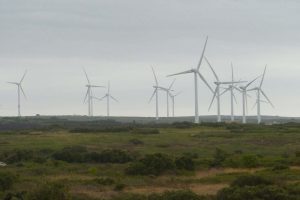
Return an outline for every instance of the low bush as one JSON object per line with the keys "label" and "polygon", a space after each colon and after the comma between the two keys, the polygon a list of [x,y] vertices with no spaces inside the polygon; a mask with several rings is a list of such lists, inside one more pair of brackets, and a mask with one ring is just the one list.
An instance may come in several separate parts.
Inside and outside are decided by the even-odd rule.
{"label": "low bush", "polygon": [[226,159],[228,158],[228,153],[221,149],[217,148],[216,148],[213,158],[213,159],[210,165],[212,166],[210,167],[221,167]]}
{"label": "low bush", "polygon": [[127,152],[120,150],[112,149],[104,150],[100,153],[96,152],[88,152],[86,148],[76,147],[69,147],[61,150],[53,154],[53,158],[57,160],[59,160],[71,163],[91,162],[94,163],[125,163],[133,160],[133,156],[131,155]]}
{"label": "low bush", "polygon": [[166,171],[171,170],[175,168],[173,160],[168,156],[163,154],[158,153],[156,154],[146,155],[145,157],[133,163],[126,169],[126,173],[130,175],[159,175]]}
{"label": "low bush", "polygon": [[177,158],[175,161],[176,168],[182,170],[189,170],[191,171],[195,169],[195,165],[193,159],[190,157],[186,156],[182,156],[182,157]]}
{"label": "low bush", "polygon": [[151,134],[160,134],[160,133],[159,129],[153,128],[137,128],[133,130],[132,133],[137,134],[146,134],[144,135]]}
{"label": "low bush", "polygon": [[94,182],[100,185],[106,185],[104,186],[112,185],[116,182],[112,179],[110,178],[97,178],[93,180]]}
{"label": "low bush", "polygon": [[271,181],[264,178],[260,176],[250,175],[246,175],[248,176],[242,176],[238,177],[235,181],[233,181],[231,185],[232,187],[236,186],[240,187],[249,186],[266,185],[271,185],[272,183]]}
{"label": "low bush", "polygon": [[58,183],[48,183],[43,185],[34,191],[30,193],[29,194],[27,199],[30,200],[69,200],[71,199],[67,188],[63,185]]}
{"label": "low bush", "polygon": [[14,174],[7,172],[0,172],[0,191],[5,191],[11,188],[16,180],[16,176]]}
{"label": "low bush", "polygon": [[249,168],[253,168],[258,166],[259,164],[257,156],[253,155],[245,155],[242,157],[242,161],[243,167]]}

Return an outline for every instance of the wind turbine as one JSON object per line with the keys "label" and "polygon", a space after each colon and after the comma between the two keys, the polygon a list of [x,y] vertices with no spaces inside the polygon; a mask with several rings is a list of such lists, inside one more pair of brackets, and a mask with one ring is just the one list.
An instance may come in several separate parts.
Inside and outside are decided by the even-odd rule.
{"label": "wind turbine", "polygon": [[216,79],[216,81],[214,82],[216,86],[214,94],[212,100],[210,104],[209,109],[210,110],[215,98],[217,99],[217,122],[221,122],[221,101],[220,96],[221,98],[220,89],[221,85],[232,85],[236,83],[240,83],[243,81],[226,81],[228,82],[220,81],[220,80],[218,76],[215,71],[206,57],[205,58],[205,59],[207,63],[212,71]]}
{"label": "wind turbine", "polygon": [[182,93],[180,92],[179,92],[175,94],[169,93],[170,96],[172,101],[172,117],[176,116],[175,115],[175,97],[176,97],[180,94]]}
{"label": "wind turbine", "polygon": [[196,68],[193,68],[189,70],[174,74],[168,75],[168,77],[182,74],[186,74],[193,73],[194,75],[194,80],[195,98],[195,123],[199,123],[198,103],[198,76],[199,76],[201,80],[205,83],[212,93],[213,93],[213,89],[211,87],[200,72],[199,73],[200,68],[204,55],[206,47],[207,41],[208,41],[208,37],[207,37],[205,42],[203,50],[198,64]]}
{"label": "wind turbine", "polygon": [[158,92],[159,86],[157,78],[154,70],[153,67],[151,67],[152,71],[155,81],[155,85],[153,86],[154,90],[152,96],[150,98],[149,103],[151,102],[155,94],[156,100],[156,110],[155,114],[156,116],[156,120],[159,120],[159,115],[158,100],[159,102],[158,97],[159,99],[158,95]]}
{"label": "wind turbine", "polygon": [[[236,85],[233,83],[229,84],[228,87],[219,95],[221,96],[225,93],[229,91],[230,91],[231,109],[231,122],[234,122],[235,121],[234,106],[234,101],[237,105],[236,95],[235,97],[234,90],[236,90]],[[234,78],[233,65],[231,62],[231,81],[234,82],[235,82]]]}
{"label": "wind turbine", "polygon": [[85,69],[83,67],[83,70],[85,74],[87,81],[87,86],[86,84],[87,90],[87,92],[85,96],[84,102],[88,101],[88,116],[93,116],[93,97],[92,88],[105,88],[104,86],[92,85],[88,76]]}
{"label": "wind turbine", "polygon": [[108,82],[108,88],[107,92],[103,97],[99,99],[100,101],[106,98],[107,106],[107,117],[111,116],[110,115],[110,99],[112,99],[117,102],[119,101],[111,95],[110,90],[110,82]]}
{"label": "wind turbine", "polygon": [[21,117],[21,92],[26,100],[26,98],[27,98],[22,86],[23,81],[27,73],[27,70],[25,70],[25,71],[22,78],[21,78],[20,82],[7,82],[10,84],[16,85],[17,87],[18,103],[18,117]]}
{"label": "wind turbine", "polygon": [[256,91],[257,93],[257,97],[255,105],[257,106],[257,123],[260,124],[261,122],[261,102],[265,102],[261,100],[261,95],[263,95],[267,101],[267,103],[269,103],[274,109],[274,106],[266,94],[262,89],[262,85],[264,80],[265,75],[267,66],[266,65],[264,71],[259,87],[256,87],[249,90],[247,91]]}
{"label": "wind turbine", "polygon": [[246,89],[255,81],[262,76],[259,76],[257,77],[247,84],[243,86],[237,87],[235,87],[236,89],[242,93],[242,98],[243,112],[242,123],[245,124],[246,124],[247,120],[246,122],[246,109],[248,108],[248,104],[247,97],[248,97],[247,92],[250,91]]}
{"label": "wind turbine", "polygon": [[171,116],[170,115],[169,112],[170,114],[169,109],[169,97],[171,93],[172,90],[173,92],[172,88],[174,83],[176,79],[174,79],[169,87],[170,88],[167,88],[159,86],[158,89],[159,89],[166,92],[167,107],[167,117]]}

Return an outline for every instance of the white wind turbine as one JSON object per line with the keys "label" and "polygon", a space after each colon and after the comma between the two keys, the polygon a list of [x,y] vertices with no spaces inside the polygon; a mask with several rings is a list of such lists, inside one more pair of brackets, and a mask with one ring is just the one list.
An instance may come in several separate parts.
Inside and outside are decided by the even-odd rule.
{"label": "white wind turbine", "polygon": [[215,97],[217,100],[217,122],[221,122],[221,100],[220,98],[223,93],[222,94],[220,93],[221,85],[232,85],[238,83],[242,83],[242,81],[229,81],[223,82],[225,81],[220,81],[219,77],[218,76],[215,71],[206,57],[205,58],[205,59],[207,63],[212,71],[216,79],[216,81],[214,82],[216,86],[214,94],[212,100],[210,104],[209,109],[210,110],[214,101]]}
{"label": "white wind turbine", "polygon": [[119,101],[111,95],[110,90],[110,82],[108,82],[108,88],[107,92],[103,97],[99,99],[100,101],[106,98],[107,108],[107,117],[111,116],[110,115],[110,99],[112,99],[117,102]]}
{"label": "white wind turbine", "polygon": [[18,103],[18,117],[21,117],[21,92],[26,100],[26,95],[23,89],[22,84],[23,81],[27,73],[27,70],[26,70],[23,75],[23,76],[20,81],[21,82],[8,82],[6,83],[12,84],[17,86]]}
{"label": "white wind turbine", "polygon": [[87,92],[85,96],[84,102],[88,101],[88,116],[93,116],[93,101],[94,97],[92,92],[92,88],[97,88],[102,87],[100,88],[105,88],[104,86],[92,85],[86,72],[84,68],[83,69],[83,70],[85,74],[87,81],[87,86],[86,84],[87,90]]}
{"label": "white wind turbine", "polygon": [[269,103],[274,109],[274,106],[266,94],[262,89],[262,85],[264,80],[265,75],[267,66],[266,65],[264,71],[259,87],[257,87],[247,90],[250,91],[256,91],[257,93],[257,97],[256,102],[254,106],[256,105],[257,107],[257,123],[260,124],[261,122],[261,102],[266,102],[262,100],[261,99],[261,95],[263,95],[267,101],[267,103]]}
{"label": "white wind turbine", "polygon": [[242,104],[243,110],[242,123],[245,124],[247,123],[246,116],[246,111],[248,108],[248,103],[247,96],[248,98],[247,92],[250,91],[246,89],[255,81],[262,76],[259,76],[257,77],[247,84],[243,86],[237,87],[235,87],[236,89],[242,93]]}
{"label": "white wind turbine", "polygon": [[150,103],[154,96],[155,94],[156,100],[156,110],[155,114],[156,116],[156,120],[159,120],[159,113],[158,100],[159,102],[158,97],[159,99],[158,94],[159,86],[157,78],[154,70],[153,67],[151,67],[153,75],[155,79],[155,85],[153,86],[154,90],[153,93],[150,98],[149,103]]}
{"label": "white wind turbine", "polygon": [[[230,91],[230,96],[231,98],[230,97],[231,107],[231,122],[234,122],[235,121],[234,106],[234,101],[237,105],[236,95],[235,97],[234,90],[236,90],[235,84],[233,83],[229,85],[228,88],[224,89],[226,90],[224,91],[219,95],[221,96],[225,93],[229,91]],[[235,82],[233,68],[232,62],[231,64],[231,81],[234,82]]]}
{"label": "white wind turbine", "polygon": [[175,117],[175,97],[176,97],[180,94],[182,93],[180,92],[179,92],[175,94],[169,93],[170,96],[172,101],[172,117]]}
{"label": "white wind turbine", "polygon": [[172,88],[174,83],[176,79],[174,79],[169,87],[170,88],[167,88],[159,86],[158,89],[159,89],[166,92],[167,107],[167,117],[168,117],[170,116],[169,112],[170,114],[169,109],[169,95],[171,98],[171,91],[173,91]]}
{"label": "white wind turbine", "polygon": [[189,70],[174,74],[168,75],[168,77],[182,74],[186,74],[193,73],[194,75],[195,99],[195,123],[199,123],[198,103],[198,76],[199,76],[201,80],[205,83],[212,93],[213,93],[213,89],[211,87],[200,72],[200,68],[204,55],[206,47],[207,41],[208,41],[208,37],[207,37],[205,42],[203,50],[198,64],[196,68],[193,68]]}

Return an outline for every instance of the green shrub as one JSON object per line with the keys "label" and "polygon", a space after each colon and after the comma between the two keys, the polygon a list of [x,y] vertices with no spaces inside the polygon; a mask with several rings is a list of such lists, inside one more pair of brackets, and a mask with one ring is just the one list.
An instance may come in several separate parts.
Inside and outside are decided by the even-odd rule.
{"label": "green shrub", "polygon": [[133,160],[132,156],[128,153],[124,151],[120,150],[112,149],[104,150],[100,153],[96,152],[87,152],[86,148],[77,148],[69,147],[61,150],[53,154],[53,158],[57,160],[60,160],[71,163],[80,163],[84,162],[101,163],[125,163]]}
{"label": "green shrub", "polygon": [[193,170],[195,169],[195,165],[193,159],[187,156],[184,156],[177,158],[175,161],[176,168],[182,170]]}
{"label": "green shrub", "polygon": [[132,139],[128,142],[131,144],[136,145],[143,145],[144,143],[144,142],[138,139]]}
{"label": "green shrub", "polygon": [[179,190],[181,191],[172,191],[166,192],[160,195],[154,194],[150,195],[148,198],[148,200],[200,200],[204,199],[202,198],[196,194],[191,191],[184,191]]}
{"label": "green shrub", "polygon": [[228,156],[228,154],[224,151],[218,148],[216,148],[213,158],[213,161],[211,163],[211,167],[221,167]]}
{"label": "green shrub", "polygon": [[120,191],[125,190],[123,189],[127,186],[125,184],[119,183],[115,185],[114,190],[116,191]]}
{"label": "green shrub", "polygon": [[264,186],[256,186],[236,187],[232,187],[221,190],[217,195],[217,200],[297,200],[295,195],[291,195],[283,188],[276,186],[270,185]]}
{"label": "green shrub", "polygon": [[0,191],[4,191],[10,189],[15,181],[16,181],[16,176],[10,173],[6,172],[0,172]]}
{"label": "green shrub", "polygon": [[146,155],[145,157],[140,160],[133,163],[126,169],[126,173],[132,175],[159,175],[168,170],[171,170],[175,168],[173,160],[166,155],[158,153],[156,154]]}
{"label": "green shrub", "polygon": [[253,155],[244,155],[242,158],[243,167],[249,168],[253,168],[258,166],[259,164],[257,156]]}
{"label": "green shrub", "polygon": [[112,185],[116,182],[112,179],[110,178],[97,178],[93,180],[95,182],[100,185],[106,185],[104,186]]}
{"label": "green shrub", "polygon": [[41,186],[41,187],[29,194],[27,199],[30,200],[69,200],[71,199],[69,195],[69,193],[67,189],[64,185],[57,183],[49,183]]}
{"label": "green shrub", "polygon": [[272,169],[272,171],[286,170],[289,169],[289,165],[283,163],[279,163],[275,165],[274,166]]}
{"label": "green shrub", "polygon": [[137,128],[139,129],[134,129],[132,132],[136,134],[147,134],[145,135],[150,134],[158,134],[160,133],[159,129],[153,128]]}
{"label": "green shrub", "polygon": [[240,187],[249,186],[266,185],[271,185],[272,183],[272,182],[262,177],[253,175],[249,175],[245,176],[241,176],[237,178],[237,179],[233,181],[231,185],[232,187],[236,186]]}

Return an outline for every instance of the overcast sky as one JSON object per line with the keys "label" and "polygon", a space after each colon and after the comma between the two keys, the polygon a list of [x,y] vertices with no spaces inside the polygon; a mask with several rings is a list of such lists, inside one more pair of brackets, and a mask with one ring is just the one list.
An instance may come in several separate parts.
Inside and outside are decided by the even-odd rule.
{"label": "overcast sky", "polygon": [[[263,88],[275,105],[275,109],[266,104],[262,106],[262,114],[289,116],[300,116],[300,78],[300,55],[300,2],[295,0],[154,0],[31,0],[0,0],[0,115],[10,116],[17,114],[17,91],[15,86],[9,85],[5,81],[19,81],[27,68],[28,70],[23,86],[28,98],[22,98],[22,115],[31,115],[40,114],[44,115],[87,114],[87,105],[83,103],[86,81],[82,69],[84,66],[93,84],[104,85],[110,80],[112,95],[120,101],[119,103],[112,102],[111,114],[121,116],[154,116],[155,106],[154,102],[147,104],[153,90],[154,79],[149,66],[154,66],[161,86],[168,86],[173,79],[165,77],[167,75],[196,67],[207,35],[209,36],[206,54],[222,80],[226,81],[230,79],[230,63],[233,62],[237,79],[250,80],[261,74],[267,63],[268,67]],[[176,99],[176,115],[194,115],[194,92],[192,75],[178,76],[173,90],[183,92]],[[208,111],[209,103],[212,95],[204,84],[199,81],[199,115],[216,114],[216,107]],[[222,114],[230,114],[229,95],[223,95],[222,100]],[[214,78],[204,62],[200,70],[213,87]],[[95,103],[95,115],[105,115],[106,105],[104,101]],[[160,116],[166,116],[166,99],[164,93],[160,93]],[[255,109],[251,109],[256,99],[253,92],[249,101],[249,114],[255,114]],[[241,114],[241,95],[236,93],[238,100],[236,107],[237,114]],[[94,89],[95,96],[102,97],[105,93],[106,89]]]}

